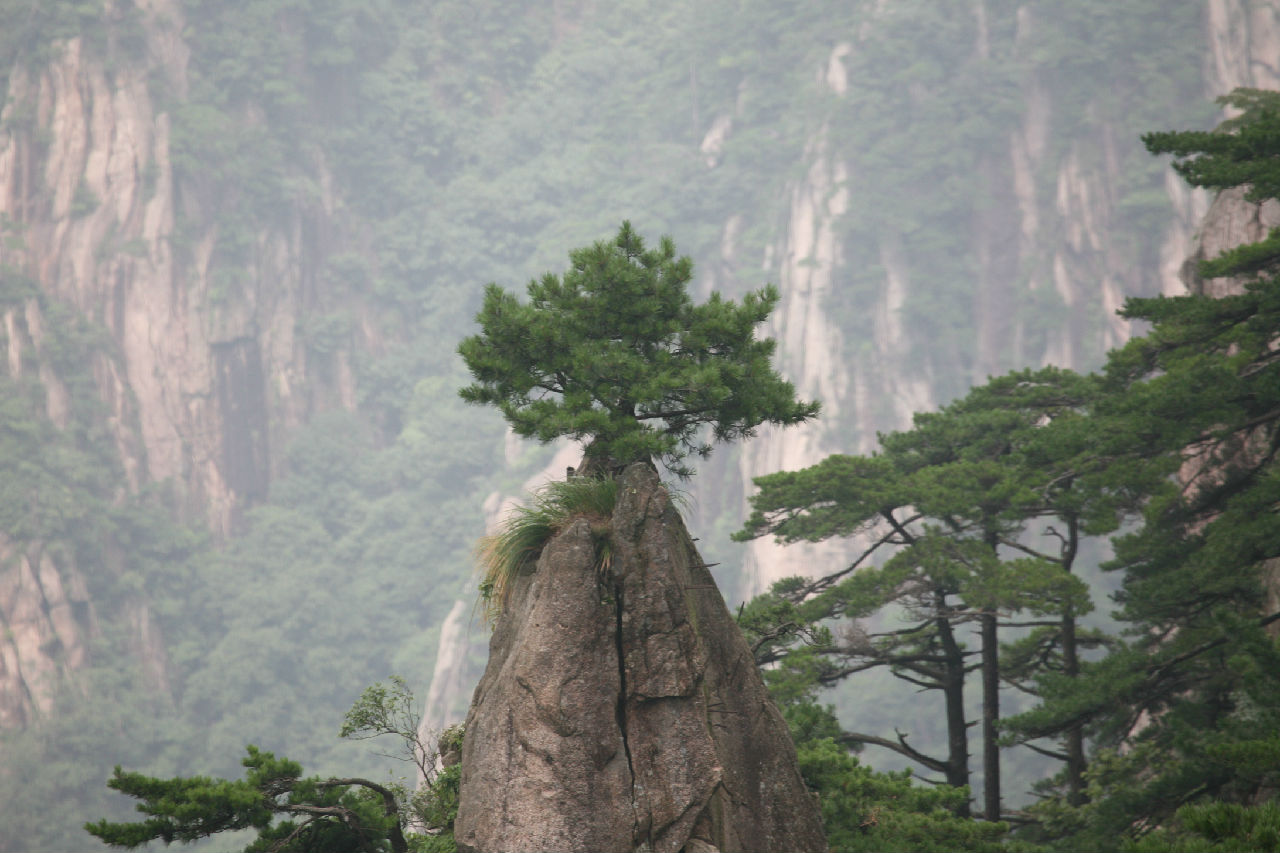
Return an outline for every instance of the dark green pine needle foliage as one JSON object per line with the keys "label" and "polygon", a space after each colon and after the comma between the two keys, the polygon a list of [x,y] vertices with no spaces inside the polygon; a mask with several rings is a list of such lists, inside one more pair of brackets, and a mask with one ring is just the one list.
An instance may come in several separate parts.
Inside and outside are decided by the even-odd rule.
{"label": "dark green pine needle foliage", "polygon": [[[1192,185],[1212,189],[1222,189],[1247,186],[1246,199],[1255,203],[1280,197],[1280,161],[1274,155],[1280,135],[1280,92],[1241,88],[1219,98],[1218,103],[1243,111],[1240,115],[1221,124],[1213,131],[1160,132],[1146,134],[1141,138],[1153,154],[1171,154],[1181,158],[1172,167]],[[1259,272],[1280,261],[1280,229],[1273,229],[1263,240],[1239,246],[1204,264],[1201,273],[1207,277]]]}
{"label": "dark green pine needle foliage", "polygon": [[[868,533],[871,547],[900,546],[875,569],[857,563],[817,581],[786,581],[744,610],[743,619],[758,656],[779,663],[769,674],[783,704],[812,702],[818,688],[876,664],[945,692],[945,679],[930,679],[924,665],[945,657],[945,628],[976,609],[1038,613],[1037,630],[1001,649],[1001,675],[1041,697],[1041,706],[1000,723],[1004,745],[1058,739],[1067,768],[1062,777],[1039,788],[1043,799],[1027,810],[1023,836],[1062,850],[1276,850],[1275,792],[1280,785],[1280,661],[1275,594],[1280,582],[1280,352],[1280,231],[1203,263],[1202,277],[1232,277],[1231,295],[1131,299],[1121,313],[1152,328],[1113,353],[1098,376],[1027,372],[996,379],[936,414],[917,416],[913,430],[881,437],[882,452],[870,457],[833,457],[805,471],[765,476],[743,536],[774,535],[787,542]],[[1160,133],[1144,138],[1152,152],[1175,154],[1177,171],[1198,187],[1243,187],[1253,203],[1280,197],[1280,94],[1241,89],[1222,101],[1244,111],[1214,132]],[[1076,539],[1119,530],[1107,568],[1120,576],[1114,616],[1126,625],[1122,638],[1104,638],[1073,623],[1089,606],[1069,584]],[[864,616],[893,601],[919,617],[911,632],[849,637],[836,644],[822,620]],[[951,771],[965,755],[961,716],[957,745],[946,762],[913,755],[929,769]],[[1061,550],[1018,537],[1051,522]],[[898,746],[891,741],[836,731],[836,741]]]}
{"label": "dark green pine needle foliage", "polygon": [[[1127,623],[1126,641],[1071,682],[1055,677],[1042,679],[1043,706],[1007,723],[1010,733],[1033,734],[1074,720],[1087,726],[1096,746],[1086,801],[1074,808],[1050,799],[1035,808],[1048,838],[1067,838],[1064,849],[1113,849],[1122,838],[1141,850],[1275,850],[1274,806],[1268,804],[1280,782],[1280,653],[1274,632],[1280,551],[1280,470],[1275,462],[1280,440],[1280,240],[1274,232],[1264,240],[1223,254],[1201,266],[1203,276],[1234,276],[1233,295],[1131,299],[1123,316],[1152,324],[1150,332],[1110,354],[1091,421],[1095,445],[1093,464],[1116,492],[1127,490],[1140,500],[1140,524],[1116,540],[1110,569],[1122,575],[1117,616]],[[1194,185],[1215,188],[1248,186],[1252,201],[1280,197],[1280,94],[1240,90],[1223,100],[1246,111],[1212,133],[1161,133],[1145,137],[1150,150],[1185,157],[1174,167]]]}
{"label": "dark green pine needle foliage", "polygon": [[[227,780],[204,777],[159,779],[117,768],[108,786],[139,800],[138,810],[149,816],[140,823],[113,823],[106,821],[86,825],[86,830],[107,844],[134,849],[153,840],[190,843],[227,831],[250,829],[258,831],[258,839],[245,848],[246,853],[261,851],[348,851],[352,853],[406,850],[395,810],[388,812],[378,791],[314,778],[301,779],[301,765],[250,746],[243,763],[247,770],[244,780]],[[291,815],[291,819],[273,825],[276,814]],[[397,843],[390,842],[389,836],[395,834]]]}
{"label": "dark green pine needle foliage", "polygon": [[[970,762],[964,688],[975,663],[959,638],[983,620],[996,629],[996,616],[1029,613],[1040,627],[1033,640],[999,653],[994,629],[983,642],[979,665],[991,681],[997,677],[1028,690],[1046,668],[1076,675],[1081,648],[1096,646],[1100,638],[1075,623],[1092,608],[1086,587],[1072,572],[1083,534],[1114,529],[1117,507],[1088,490],[1088,479],[1070,472],[1088,443],[1081,424],[1097,383],[1069,371],[1050,368],[1001,376],[938,412],[916,414],[913,429],[880,436],[880,451],[868,456],[835,455],[810,468],[758,477],[752,513],[738,539],[772,535],[784,543],[859,536],[865,544],[852,563],[816,580],[787,579],[743,609],[740,619],[761,663],[778,663],[767,675],[780,703],[873,667],[886,667],[896,677],[937,697],[949,736],[945,752],[919,750],[903,739],[855,732],[841,733],[843,743],[869,743],[904,754],[957,789],[969,784]],[[1064,739],[1072,788],[1082,788],[1083,749],[1078,728],[1067,725],[1041,735]],[[984,699],[986,779],[995,778],[997,701]],[[870,633],[855,622],[898,607],[909,623],[893,630]],[[998,812],[998,787],[988,782],[984,812]],[[828,626],[833,619],[855,620],[836,643]],[[1052,527],[1047,544],[1036,537]]]}
{"label": "dark green pine needle foliage", "polygon": [[447,752],[460,752],[464,735],[462,726],[451,727],[429,742],[423,740],[414,699],[403,678],[392,676],[390,685],[377,684],[368,687],[346,715],[340,737],[366,740],[391,734],[401,745],[400,758],[414,765],[422,784],[412,793],[403,780],[378,783],[362,778],[302,778],[302,765],[251,745],[241,763],[246,768],[245,779],[231,780],[203,776],[163,779],[116,768],[107,786],[139,801],[135,809],[147,817],[137,822],[96,821],[85,825],[85,830],[110,846],[136,848],[153,841],[193,843],[221,833],[250,830],[258,834],[243,850],[248,853],[452,853],[456,850],[453,834],[461,767],[455,762],[438,770],[436,760]]}
{"label": "dark green pine needle foliage", "polygon": [[866,766],[829,737],[796,744],[800,769],[808,785],[821,793],[820,804],[831,850],[846,853],[947,853],[958,850],[970,853],[1013,853],[1021,848],[1007,840],[1008,823],[970,820],[956,815],[968,794],[968,789],[914,785],[909,771],[881,773]]}
{"label": "dark green pine needle foliage", "polygon": [[776,344],[754,335],[780,298],[773,286],[746,295],[740,305],[713,294],[705,304],[694,305],[686,289],[693,272],[689,257],[677,257],[673,240],[663,237],[657,249],[649,249],[627,221],[614,239],[570,252],[571,268],[561,276],[550,273],[528,284],[528,304],[495,284],[488,285],[478,319],[482,332],[461,342],[458,350],[477,381],[459,391],[467,402],[496,405],[518,435],[548,442],[564,435],[587,443],[589,455],[607,467],[654,459],[682,477],[692,473],[685,461],[690,455],[707,456],[714,442],[750,437],[760,423],[797,424],[817,415],[818,403],[796,401],[794,386],[781,378],[769,363]]}
{"label": "dark green pine needle foliage", "polygon": [[1233,853],[1244,851],[1271,851],[1280,849],[1280,803],[1270,802],[1253,807],[1219,801],[1185,806],[1178,810],[1172,825],[1160,828],[1148,836],[1126,845],[1125,850],[1129,853]]}

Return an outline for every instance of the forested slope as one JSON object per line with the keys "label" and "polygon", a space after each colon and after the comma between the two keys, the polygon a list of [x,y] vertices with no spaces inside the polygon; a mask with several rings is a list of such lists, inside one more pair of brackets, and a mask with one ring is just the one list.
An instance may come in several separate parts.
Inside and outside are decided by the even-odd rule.
{"label": "forested slope", "polygon": [[[485,631],[471,613],[470,547],[492,511],[549,461],[548,451],[506,439],[497,418],[456,399],[463,372],[455,354],[489,280],[511,287],[565,263],[565,251],[611,233],[625,217],[647,236],[669,233],[695,260],[700,290],[737,295],[772,280],[783,292],[772,326],[783,372],[825,407],[820,424],[712,456],[693,483],[691,523],[731,602],[841,551],[732,546],[751,477],[871,447],[873,436],[1007,368],[1048,363],[1089,369],[1130,331],[1113,313],[1125,296],[1171,292],[1206,197],[1189,192],[1139,145],[1140,131],[1211,124],[1213,96],[1241,84],[1263,85],[1278,44],[1275,3],[1226,0],[930,3],[566,2],[514,12],[508,3],[326,0],[0,0],[0,311],[7,356],[0,374],[0,619],[0,724],[4,725],[0,849],[57,849],[80,843],[80,823],[118,806],[100,785],[115,762],[154,772],[232,773],[245,741],[276,749],[323,773],[374,761],[332,735],[364,685],[398,671],[426,695],[447,613],[465,630],[446,656],[479,655]],[[472,683],[461,675],[431,713],[458,715]]]}

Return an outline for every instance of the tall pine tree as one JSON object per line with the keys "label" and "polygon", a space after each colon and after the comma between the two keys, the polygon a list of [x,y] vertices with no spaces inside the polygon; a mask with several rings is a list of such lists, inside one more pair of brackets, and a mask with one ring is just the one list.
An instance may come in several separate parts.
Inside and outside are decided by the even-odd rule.
{"label": "tall pine tree", "polygon": [[478,319],[482,332],[462,341],[458,350],[477,381],[459,391],[467,402],[496,405],[518,435],[546,442],[565,435],[586,443],[588,463],[602,468],[655,459],[682,477],[691,473],[684,461],[691,455],[706,456],[714,442],[750,437],[760,423],[796,424],[817,416],[818,403],[797,401],[793,386],[779,376],[770,363],[775,341],[754,336],[780,297],[773,286],[746,295],[740,306],[713,293],[706,303],[695,306],[687,292],[693,265],[687,256],[677,257],[672,239],[663,237],[657,250],[649,249],[627,221],[613,240],[570,252],[571,266],[561,277],[551,273],[529,283],[527,305],[495,284],[488,285]]}
{"label": "tall pine tree", "polygon": [[[1075,674],[1080,643],[1094,638],[1077,634],[1075,619],[1091,607],[1086,588],[1071,572],[1085,528],[1114,528],[1114,508],[1087,503],[1070,472],[1070,459],[1081,443],[1078,421],[1092,391],[1092,380],[1064,371],[1050,369],[1007,376],[934,413],[916,415],[913,429],[881,436],[881,451],[869,457],[833,456],[806,470],[759,477],[753,512],[740,538],[773,535],[783,542],[861,536],[869,545],[852,565],[815,581],[786,581],[742,614],[759,647],[777,655],[780,641],[810,642],[782,664],[782,672],[818,657],[817,680],[824,684],[874,666],[889,666],[896,676],[924,689],[941,691],[948,728],[947,758],[925,755],[898,732],[896,740],[860,733],[844,733],[844,741],[875,744],[899,751],[958,785],[968,783],[968,722],[964,713],[963,691],[966,674],[976,668],[983,680],[982,748],[985,789],[983,814],[995,821],[1001,814],[998,732],[1000,680],[1014,678],[1024,687],[1040,669],[1054,666]],[[913,623],[901,629],[872,634],[848,628],[834,641],[817,623],[839,617],[863,618],[892,604],[904,606]],[[1033,619],[1014,623],[1035,632],[1017,648],[1013,668],[1001,666],[998,635],[1020,613]],[[1077,730],[1067,729],[1063,757],[1077,780],[1083,771],[1083,747]],[[979,661],[972,663],[960,637],[963,626],[977,626]],[[883,553],[886,559],[877,569],[862,565]]]}
{"label": "tall pine tree", "polygon": [[[1075,809],[1053,800],[1040,807],[1052,834],[1075,833],[1072,844],[1114,846],[1116,838],[1140,836],[1157,826],[1175,827],[1178,807],[1199,801],[1254,802],[1280,783],[1280,705],[1275,562],[1280,556],[1280,470],[1275,463],[1280,444],[1280,229],[1258,242],[1238,247],[1201,265],[1203,277],[1234,277],[1226,297],[1195,295],[1129,300],[1122,315],[1151,324],[1151,331],[1111,354],[1103,378],[1103,390],[1091,419],[1094,452],[1085,467],[1111,478],[1114,495],[1142,503],[1141,526],[1116,540],[1111,569],[1122,574],[1118,616],[1128,624],[1127,642],[1072,681],[1044,678],[1045,706],[1008,723],[1011,734],[1024,736],[1074,725],[1086,725],[1099,747],[1088,804]],[[1193,184],[1209,188],[1248,187],[1247,200],[1257,203],[1280,195],[1280,94],[1241,90],[1222,100],[1244,112],[1214,132],[1158,133],[1144,138],[1151,151],[1183,157],[1173,167]]]}

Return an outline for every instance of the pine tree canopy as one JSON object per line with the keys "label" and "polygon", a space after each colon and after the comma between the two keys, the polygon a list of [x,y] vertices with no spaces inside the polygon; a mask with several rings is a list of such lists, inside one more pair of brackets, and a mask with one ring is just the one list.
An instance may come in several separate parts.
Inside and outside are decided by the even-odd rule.
{"label": "pine tree canopy", "polygon": [[414,765],[421,783],[415,792],[393,778],[381,784],[359,777],[337,778],[303,777],[301,764],[250,745],[241,763],[246,769],[244,780],[229,780],[204,776],[163,779],[116,768],[107,786],[139,801],[134,808],[147,817],[138,822],[97,821],[83,825],[85,830],[108,845],[133,849],[154,841],[192,843],[223,833],[252,830],[258,834],[244,849],[246,853],[418,853],[447,853],[456,849],[453,834],[461,769],[456,763],[444,768],[436,762],[445,750],[460,750],[463,734],[461,725],[424,740],[411,693],[403,679],[393,675],[389,687],[378,683],[368,688],[345,717],[340,737],[364,740],[391,734],[400,740],[400,758]]}
{"label": "pine tree canopy", "polygon": [[[762,663],[779,662],[767,675],[771,688],[804,696],[857,672],[881,665],[912,686],[941,692],[948,723],[948,755],[944,758],[920,753],[900,733],[897,740],[854,732],[840,734],[841,742],[874,744],[904,754],[958,787],[968,783],[968,752],[963,690],[967,673],[975,666],[956,635],[967,625],[1029,613],[1038,632],[1003,665],[997,658],[994,636],[983,642],[982,668],[991,677],[1026,685],[1047,668],[1076,672],[1079,648],[1096,646],[1101,638],[1076,628],[1075,619],[1092,608],[1086,585],[1071,572],[1083,530],[1115,528],[1115,508],[1074,471],[1078,455],[1085,451],[1084,412],[1096,389],[1095,379],[1052,367],[999,377],[938,412],[916,414],[912,429],[880,436],[880,451],[870,456],[834,455],[807,469],[758,477],[752,515],[735,539],[773,535],[783,543],[860,536],[866,544],[852,563],[818,579],[790,579],[746,606],[739,619]],[[911,621],[906,627],[871,632],[854,621],[843,628],[837,642],[827,625],[836,618],[859,620],[893,606]],[[998,786],[992,784],[986,812],[998,813]],[[1047,549],[1036,537],[1050,527]],[[992,724],[998,716],[994,699],[989,710]],[[1077,778],[1082,770],[1082,758],[1072,766]]]}
{"label": "pine tree canopy", "polygon": [[[1145,134],[1141,139],[1153,154],[1172,154],[1179,158],[1172,167],[1193,186],[1214,189],[1248,187],[1245,198],[1256,203],[1280,197],[1280,159],[1275,156],[1280,143],[1280,92],[1241,88],[1217,99],[1219,103],[1243,111],[1236,117],[1223,122],[1213,131],[1170,131]],[[1238,247],[1202,264],[1202,276],[1213,277],[1257,272],[1280,261],[1280,229],[1274,229],[1263,240]]]}
{"label": "pine tree canopy", "polygon": [[[301,765],[250,746],[242,763],[247,769],[244,781],[201,777],[161,779],[117,768],[108,786],[141,801],[136,808],[149,817],[139,823],[113,823],[105,820],[86,825],[86,830],[110,846],[135,848],[153,841],[192,843],[228,831],[254,829],[259,837],[245,849],[251,853],[270,851],[369,853],[404,853],[407,848],[392,790],[364,779],[337,779],[301,778]],[[289,819],[272,823],[279,814]]]}
{"label": "pine tree canopy", "polygon": [[692,454],[707,456],[713,442],[750,437],[759,424],[796,425],[817,415],[819,404],[796,400],[795,388],[770,365],[775,341],[755,337],[756,327],[765,321],[780,297],[772,285],[746,295],[740,305],[713,293],[705,304],[694,305],[686,289],[693,273],[690,258],[677,255],[672,239],[664,237],[656,250],[648,250],[629,222],[624,222],[615,239],[570,252],[571,266],[561,277],[551,273],[529,283],[527,304],[495,284],[488,285],[478,319],[482,332],[462,341],[458,350],[477,382],[459,390],[467,402],[496,405],[517,434],[547,442],[564,435],[587,443],[587,456],[609,466],[656,459],[681,477],[692,473],[683,462]]}
{"label": "pine tree canopy", "polygon": [[[1159,826],[1163,828],[1136,849],[1266,849],[1241,840],[1270,826],[1267,815],[1237,808],[1264,800],[1277,783],[1275,756],[1280,755],[1280,647],[1268,627],[1280,620],[1275,601],[1280,553],[1280,471],[1275,463],[1280,444],[1280,232],[1241,246],[1201,265],[1202,276],[1235,276],[1231,295],[1216,298],[1202,294],[1128,300],[1122,315],[1151,324],[1151,331],[1110,354],[1090,418],[1094,458],[1081,461],[1120,502],[1140,509],[1141,524],[1114,540],[1114,558],[1105,567],[1123,574],[1116,616],[1127,623],[1127,640],[1104,659],[1084,665],[1080,679],[1046,676],[1039,685],[1044,705],[1006,723],[1006,731],[1030,735],[1084,722],[1096,746],[1087,803],[1074,811],[1049,802],[1042,814],[1051,833],[1059,820],[1074,826],[1081,847],[1109,843],[1122,832],[1135,838]],[[1280,94],[1240,90],[1221,100],[1245,111],[1213,132],[1171,132],[1145,136],[1149,149],[1185,158],[1174,167],[1195,185],[1215,188],[1250,187],[1246,197],[1256,203],[1280,196]],[[1205,823],[1196,809],[1175,812],[1180,804],[1214,800]],[[1232,839],[1217,847],[1205,839]]]}

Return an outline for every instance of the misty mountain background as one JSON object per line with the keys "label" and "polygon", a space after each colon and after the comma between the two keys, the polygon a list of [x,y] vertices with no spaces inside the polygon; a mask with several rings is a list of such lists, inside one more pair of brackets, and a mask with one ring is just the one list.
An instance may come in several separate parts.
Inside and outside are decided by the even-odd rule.
{"label": "misty mountain background", "polygon": [[[688,484],[688,522],[732,609],[777,578],[839,567],[840,546],[733,545],[752,477],[874,447],[876,431],[899,428],[995,373],[1048,363],[1087,371],[1136,331],[1114,315],[1126,296],[1181,293],[1180,270],[1209,197],[1188,188],[1137,140],[1143,131],[1212,126],[1222,115],[1211,99],[1240,85],[1279,89],[1280,5],[1272,0],[1004,0],[871,2],[407,2],[401,0],[0,0],[0,339],[0,620],[0,851],[85,848],[83,821],[132,813],[104,784],[113,764],[154,774],[236,775],[246,742],[300,761],[308,773],[381,776],[405,770],[336,733],[364,686],[398,673],[414,687],[434,728],[461,719],[484,660],[488,629],[475,607],[472,545],[512,499],[577,460],[574,447],[541,447],[511,438],[495,411],[464,407],[455,390],[467,380],[456,352],[489,281],[516,290],[629,219],[651,241],[666,233],[696,262],[696,299],[777,284],[784,297],[767,331],[779,341],[779,369],[825,409],[819,423],[718,449]],[[862,730],[908,727],[918,748],[943,739],[943,727],[888,678],[857,679],[830,699]],[[1010,759],[1010,798],[1036,778],[1036,763]],[[901,766],[870,749],[873,767]]]}

